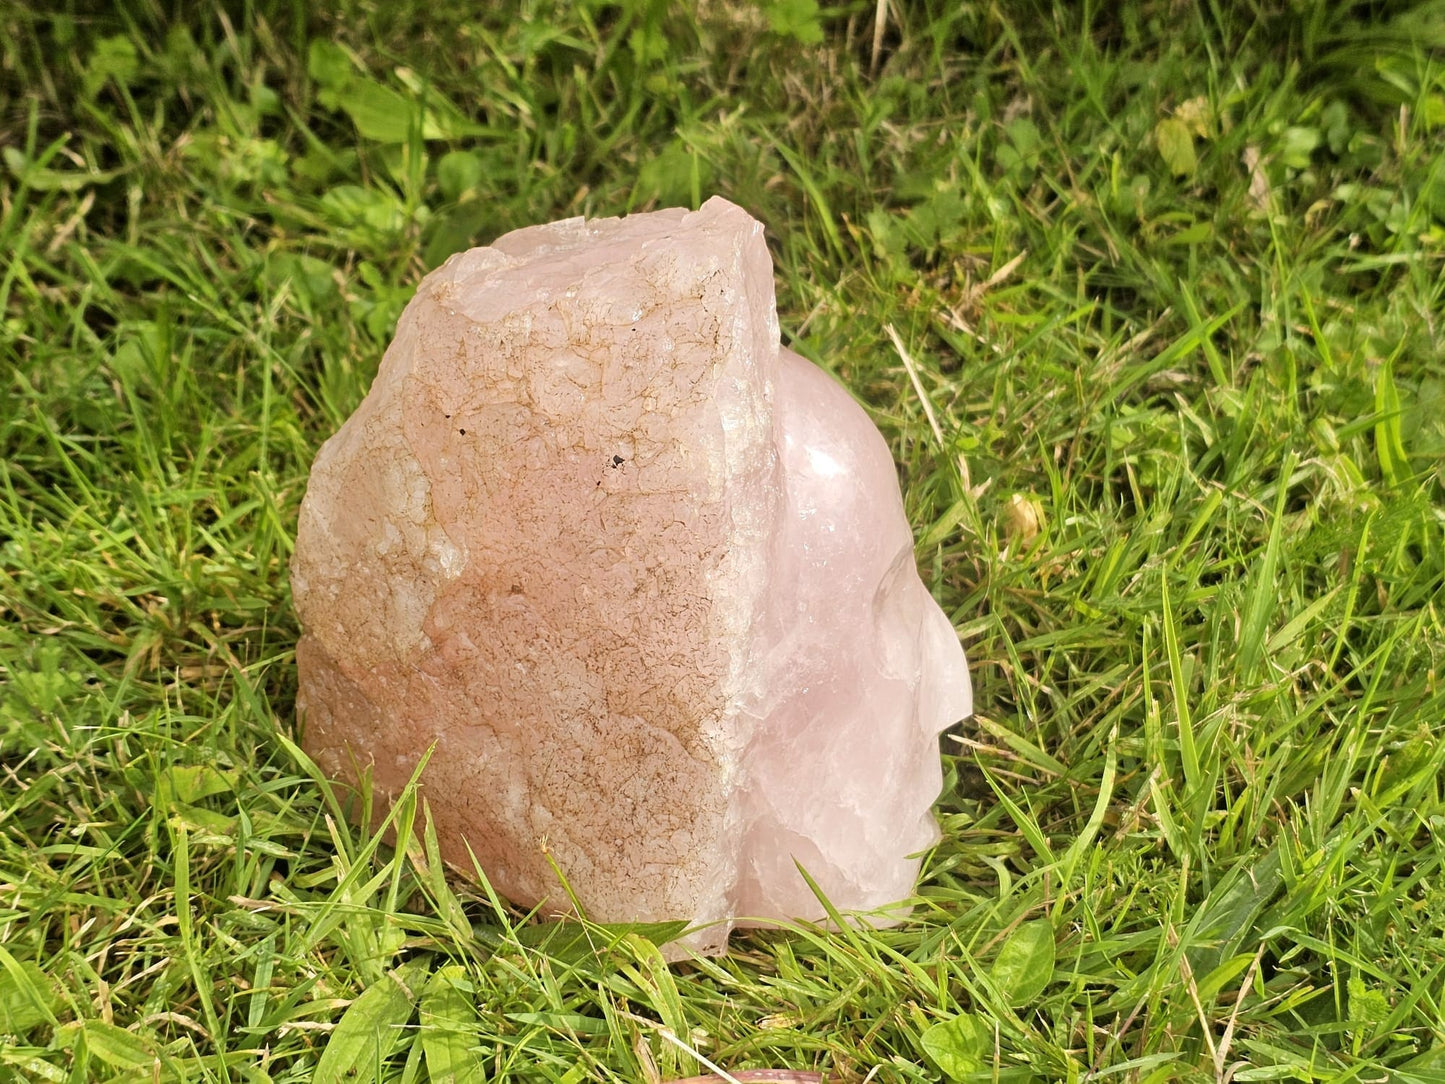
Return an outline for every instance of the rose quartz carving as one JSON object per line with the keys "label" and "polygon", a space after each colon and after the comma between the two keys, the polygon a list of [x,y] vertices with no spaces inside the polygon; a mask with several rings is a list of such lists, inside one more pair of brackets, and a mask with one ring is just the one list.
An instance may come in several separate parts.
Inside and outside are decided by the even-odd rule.
{"label": "rose quartz carving", "polygon": [[685,942],[696,951],[722,952],[734,924],[823,915],[798,863],[841,910],[879,909],[911,894],[921,852],[937,839],[930,807],[942,786],[936,734],[971,710],[969,678],[957,634],[918,578],[893,463],[884,440],[842,387],[779,343],[771,265],[759,222],[719,198],[700,208],[531,227],[454,257],[422,281],[364,402],[316,457],[301,514],[291,578],[304,633],[297,648],[305,747],[326,771],[351,781],[367,773],[382,798],[400,790],[429,746],[436,748],[422,779],[446,860],[470,871],[469,847],[496,888],[517,903],[566,908],[549,857],[564,873],[588,916],[598,921],[692,920],[710,925]]}

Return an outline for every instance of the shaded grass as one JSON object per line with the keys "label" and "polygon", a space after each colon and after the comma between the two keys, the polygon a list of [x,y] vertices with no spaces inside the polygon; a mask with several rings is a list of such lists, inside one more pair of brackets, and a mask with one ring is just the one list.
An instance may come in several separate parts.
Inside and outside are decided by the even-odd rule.
{"label": "shaded grass", "polygon": [[[0,253],[0,1079],[439,1079],[448,1061],[523,1080],[652,1079],[701,1071],[658,1027],[725,1066],[821,1067],[838,1079],[1080,1079],[1438,1079],[1445,967],[1440,790],[1445,373],[1439,360],[1445,199],[1439,5],[1138,3],[1115,6],[956,5],[889,8],[873,75],[873,6],[706,5],[696,17],[653,4],[524,5],[494,15],[378,3],[320,19],[291,4],[210,10],[183,22],[158,4],[0,15]],[[898,455],[923,568],[974,660],[979,715],[946,736],[943,829],[910,924],[881,934],[756,933],[725,959],[667,968],[645,931],[551,928],[443,875],[415,806],[398,809],[407,849],[359,834],[291,743],[294,636],[284,567],[312,450],[359,401],[416,278],[448,253],[533,221],[695,202],[719,191],[769,225],[785,339],[838,374],[870,408]],[[1053,929],[1054,953],[1026,981],[997,962],[1040,919]],[[894,326],[940,425],[935,434],[886,326]]]}

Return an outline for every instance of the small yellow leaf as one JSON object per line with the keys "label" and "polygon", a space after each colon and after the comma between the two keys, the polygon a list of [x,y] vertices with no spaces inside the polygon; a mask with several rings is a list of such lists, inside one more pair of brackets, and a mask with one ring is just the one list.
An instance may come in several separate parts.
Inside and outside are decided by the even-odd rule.
{"label": "small yellow leaf", "polygon": [[1175,109],[1174,116],[1183,123],[1192,135],[1201,138],[1208,138],[1210,124],[1213,118],[1213,113],[1207,98],[1203,96],[1197,96],[1182,103]]}
{"label": "small yellow leaf", "polygon": [[1023,494],[1015,493],[1010,498],[1003,512],[1005,533],[1009,541],[1020,546],[1026,546],[1039,535],[1043,522],[1043,511],[1038,501]]}

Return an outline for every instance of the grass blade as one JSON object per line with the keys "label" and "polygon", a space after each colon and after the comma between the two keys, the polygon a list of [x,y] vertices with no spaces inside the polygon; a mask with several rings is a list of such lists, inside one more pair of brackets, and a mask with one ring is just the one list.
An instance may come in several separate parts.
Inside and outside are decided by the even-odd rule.
{"label": "grass blade", "polygon": [[417,1001],[430,970],[430,960],[413,960],[386,974],[351,1003],[337,1023],[316,1066],[313,1084],[359,1084],[363,1081],[381,1081],[385,1062],[400,1046],[406,1025],[414,1016]]}
{"label": "grass blade", "polygon": [[420,1039],[428,1075],[432,1081],[452,1081],[458,1084],[481,1084],[485,1079],[484,1067],[478,1047],[477,1014],[468,992],[475,989],[467,979],[465,968],[458,965],[445,965],[437,970],[426,984],[420,1003]]}
{"label": "grass blade", "polygon": [[1285,458],[1278,475],[1275,504],[1264,552],[1254,571],[1241,624],[1239,639],[1239,668],[1242,680],[1250,681],[1257,672],[1267,644],[1269,623],[1279,604],[1278,573],[1287,497],[1297,458],[1291,452]]}

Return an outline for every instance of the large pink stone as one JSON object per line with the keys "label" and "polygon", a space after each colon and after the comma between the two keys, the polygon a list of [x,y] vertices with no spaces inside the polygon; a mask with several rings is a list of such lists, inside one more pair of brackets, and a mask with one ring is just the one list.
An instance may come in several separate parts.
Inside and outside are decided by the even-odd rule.
{"label": "large pink stone", "polygon": [[878,910],[911,894],[921,852],[937,839],[930,808],[942,784],[936,734],[971,710],[969,677],[957,635],[918,577],[891,454],[866,415],[831,377],[779,344],[771,265],[759,222],[716,198],[700,208],[531,227],[454,257],[422,281],[361,407],[318,452],[303,505],[291,577],[304,634],[297,648],[305,747],[327,771],[351,781],[366,773],[382,798],[400,790],[429,746],[436,749],[422,780],[446,859],[469,871],[471,849],[496,888],[515,902],[565,909],[550,854],[590,918],[601,921],[691,920],[710,925],[686,944],[703,952],[722,951],[734,924],[823,915],[797,864],[841,910]]}

